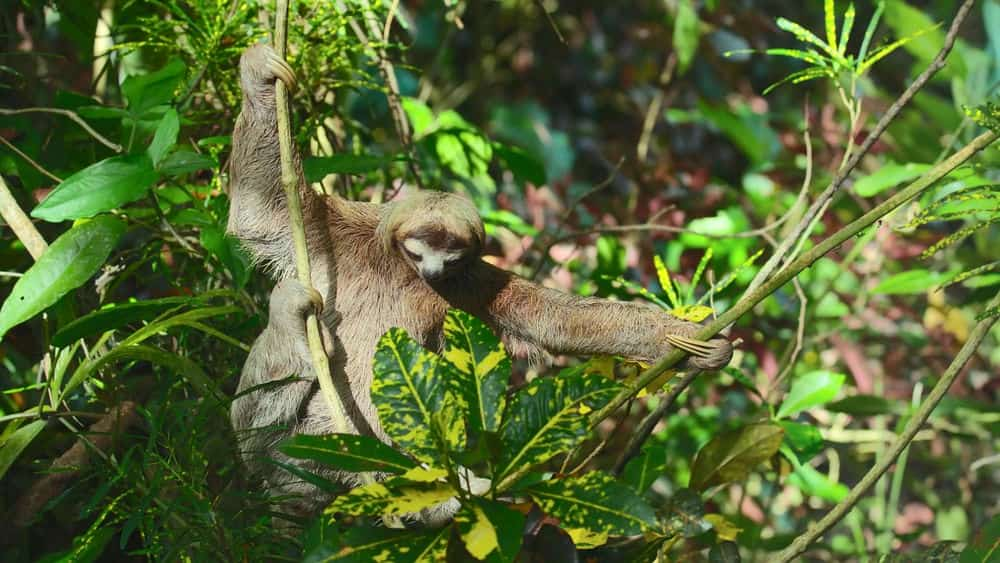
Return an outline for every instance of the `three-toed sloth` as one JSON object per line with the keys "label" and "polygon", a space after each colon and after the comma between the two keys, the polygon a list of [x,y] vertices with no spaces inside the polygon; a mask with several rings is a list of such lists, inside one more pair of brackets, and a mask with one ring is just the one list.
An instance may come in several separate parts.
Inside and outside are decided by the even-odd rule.
{"label": "three-toed sloth", "polygon": [[[453,306],[473,314],[490,326],[515,354],[617,355],[648,362],[670,352],[673,336],[691,337],[701,328],[648,305],[572,295],[538,285],[481,260],[484,229],[475,207],[463,196],[423,190],[394,203],[374,204],[317,195],[304,181],[298,151],[294,155],[312,269],[312,282],[320,297],[293,281],[295,260],[281,178],[275,107],[275,79],[294,85],[293,71],[269,46],[257,45],[244,52],[240,64],[242,107],[232,139],[229,230],[279,284],[272,295],[268,327],[254,345],[245,365],[231,416],[248,470],[275,495],[301,494],[303,500],[286,508],[305,516],[330,501],[313,486],[264,461],[269,457],[293,464],[274,448],[279,439],[295,434],[324,434],[332,431],[327,407],[313,376],[302,322],[313,301],[322,300],[321,323],[331,340],[333,378],[352,429],[387,441],[370,398],[373,356],[380,337],[391,327],[401,327],[428,349],[440,349],[446,309]],[[704,356],[688,358],[689,367],[711,370],[726,366],[733,351],[729,341],[718,337],[706,343]],[[349,475],[295,461],[297,465],[340,481],[349,481]],[[288,378],[283,384],[265,384]]]}

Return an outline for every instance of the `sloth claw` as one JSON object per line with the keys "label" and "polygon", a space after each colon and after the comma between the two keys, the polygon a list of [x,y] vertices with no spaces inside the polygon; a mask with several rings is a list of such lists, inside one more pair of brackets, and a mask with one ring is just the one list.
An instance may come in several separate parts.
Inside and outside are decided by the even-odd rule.
{"label": "sloth claw", "polygon": [[241,67],[244,73],[244,79],[250,78],[251,82],[260,82],[269,84],[279,79],[291,90],[296,84],[296,77],[294,71],[282,57],[269,45],[261,43],[247,49],[241,58]]}

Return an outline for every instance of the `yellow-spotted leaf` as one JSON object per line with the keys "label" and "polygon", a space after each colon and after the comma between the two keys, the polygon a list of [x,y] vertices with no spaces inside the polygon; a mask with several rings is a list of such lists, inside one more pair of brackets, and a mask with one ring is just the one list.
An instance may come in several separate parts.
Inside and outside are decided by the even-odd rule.
{"label": "yellow-spotted leaf", "polygon": [[402,329],[392,327],[380,340],[374,357],[374,377],[371,394],[384,430],[398,446],[423,461],[433,463],[440,458],[440,448],[443,444],[453,451],[464,447],[464,401],[448,391],[448,378],[454,376],[452,367],[435,355],[425,350]]}
{"label": "yellow-spotted leaf", "polygon": [[676,307],[671,310],[672,315],[681,319],[693,322],[700,322],[707,318],[713,313],[713,309],[710,307],[702,305],[685,305]]}
{"label": "yellow-spotted leaf", "polygon": [[466,550],[475,558],[490,563],[506,563],[514,561],[520,551],[526,519],[525,515],[513,509],[507,504],[477,497],[470,500],[455,516],[455,521]]}
{"label": "yellow-spotted leaf", "polygon": [[501,491],[513,484],[506,479],[515,471],[541,463],[560,453],[568,451],[585,439],[589,433],[588,415],[580,410],[581,405],[596,410],[604,406],[620,389],[620,385],[600,375],[581,373],[577,370],[567,370],[555,377],[537,378],[519,391],[513,398],[500,429],[502,448],[494,480]]}
{"label": "yellow-spotted leaf", "polygon": [[534,485],[525,491],[547,515],[559,519],[561,526],[568,530],[587,530],[590,534],[576,533],[578,537],[596,538],[603,534],[613,536],[636,535],[656,526],[656,517],[653,509],[635,492],[606,473],[595,471],[578,477],[548,480]]}
{"label": "yellow-spotted leaf", "polygon": [[505,402],[505,395],[511,371],[511,363],[502,343],[482,321],[463,311],[452,309],[447,312],[443,328],[445,340],[444,359],[455,367],[455,375],[450,381],[453,391],[464,398],[469,407],[468,427],[470,433],[477,434],[484,431],[494,432],[498,430]]}
{"label": "yellow-spotted leaf", "polygon": [[[398,515],[412,513],[441,503],[455,497],[457,493],[450,485],[437,481],[437,476],[443,476],[444,472],[438,474],[436,469],[429,473],[412,470],[403,476],[393,478],[381,483],[376,482],[356,488],[345,494],[337,497],[326,509],[327,513],[340,512],[355,515]],[[411,473],[417,480],[407,478]]]}
{"label": "yellow-spotted leaf", "polygon": [[784,430],[780,425],[770,422],[761,422],[752,424],[717,435],[698,452],[692,464],[690,486],[695,489],[700,490],[718,484],[741,481],[760,464],[768,459],[777,452],[783,440]]}
{"label": "yellow-spotted leaf", "polygon": [[427,563],[445,560],[448,541],[451,534],[450,527],[427,531],[405,531],[369,526],[349,527],[343,534],[331,534],[317,545],[307,546],[307,551],[303,559],[305,563],[333,562],[347,563],[391,562],[396,563]]}
{"label": "yellow-spotted leaf", "polygon": [[496,530],[494,526],[480,507],[474,505],[469,507],[464,507],[455,517],[455,521],[459,526],[461,537],[467,551],[478,560],[483,560],[498,547],[498,539]]}
{"label": "yellow-spotted leaf", "polygon": [[711,523],[716,532],[718,538],[722,541],[734,541],[738,535],[742,530],[723,516],[719,514],[709,514],[705,516],[705,520]]}
{"label": "yellow-spotted leaf", "polygon": [[356,472],[373,471],[393,473],[401,473],[415,468],[415,462],[375,438],[369,436],[346,434],[318,435],[298,435],[284,441],[280,446],[280,450],[291,457],[314,460],[343,470]]}
{"label": "yellow-spotted leaf", "polygon": [[580,549],[590,549],[602,546],[607,542],[609,537],[607,532],[596,532],[582,528],[571,528],[565,530],[572,540],[575,546]]}

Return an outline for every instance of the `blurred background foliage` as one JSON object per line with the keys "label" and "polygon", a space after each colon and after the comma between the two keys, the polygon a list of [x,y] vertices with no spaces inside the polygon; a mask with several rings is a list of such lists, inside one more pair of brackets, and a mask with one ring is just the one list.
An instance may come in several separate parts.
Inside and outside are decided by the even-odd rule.
{"label": "blurred background foliage", "polygon": [[[853,82],[846,74],[764,90],[808,65],[798,58],[764,55],[766,49],[802,49],[795,34],[783,32],[778,15],[823,36],[824,3],[756,0],[667,0],[624,2],[538,0],[362,2],[294,2],[288,56],[300,79],[291,103],[297,143],[308,155],[305,172],[318,188],[354,199],[384,201],[418,185],[471,194],[489,226],[491,261],[548,285],[583,294],[655,301],[672,308],[672,282],[686,305],[699,301],[721,312],[734,302],[757,270],[756,256],[786,235],[801,215],[800,187],[813,196],[829,183],[848,151],[937,53],[959,2],[953,0],[858,2],[846,51],[856,54],[876,9],[882,22],[871,39],[873,49],[911,38]],[[59,265],[90,282],[64,289],[4,335],[0,350],[0,510],[12,518],[0,541],[4,560],[234,559],[297,558],[299,545],[270,533],[269,504],[241,483],[226,413],[248,345],[262,328],[268,283],[225,232],[228,139],[239,107],[237,57],[272,27],[270,2],[211,0],[12,0],[0,12],[0,88],[3,109],[54,108],[76,113],[95,133],[58,111],[0,112],[0,173],[27,213],[61,183],[75,189],[70,209],[41,206],[35,224],[50,243],[71,229],[67,221],[115,208],[112,240],[92,268],[77,259]],[[668,511],[677,491],[702,477],[691,472],[696,452],[712,438],[764,418],[781,419],[799,466],[778,455],[740,481],[709,489],[698,504],[695,527],[670,547],[670,557],[695,560],[729,540],[751,561],[783,546],[839,500],[877,458],[956,353],[1000,281],[996,193],[1000,154],[991,147],[971,165],[816,264],[741,320],[729,335],[742,341],[731,369],[699,378],[658,425],[643,454],[659,473],[646,495],[656,509]],[[965,542],[1000,512],[1000,329],[995,328],[902,462],[809,555],[820,560],[862,559],[874,553],[915,553],[945,541]],[[969,141],[979,131],[965,110],[995,99],[1000,77],[1000,3],[986,0],[974,8],[946,65],[901,113],[817,226],[814,236],[832,233]],[[590,464],[610,468],[639,420],[661,400],[651,393],[599,429],[610,445]],[[0,234],[0,294],[7,296],[33,259],[6,227]],[[109,410],[121,413],[125,431],[103,446],[79,435]],[[393,115],[379,54],[390,59],[406,122]],[[780,401],[797,382],[818,391],[796,409]],[[523,383],[545,369],[518,363],[513,381]],[[947,194],[979,187],[978,207]],[[115,168],[104,176],[80,171],[109,158]],[[971,225],[967,236],[935,253],[935,244]],[[544,549],[560,541],[537,542],[533,560],[556,561]],[[86,201],[98,177],[110,201]],[[974,275],[943,288],[955,275],[977,269]],[[728,274],[733,283],[708,295]],[[76,442],[77,457],[59,465]]]}

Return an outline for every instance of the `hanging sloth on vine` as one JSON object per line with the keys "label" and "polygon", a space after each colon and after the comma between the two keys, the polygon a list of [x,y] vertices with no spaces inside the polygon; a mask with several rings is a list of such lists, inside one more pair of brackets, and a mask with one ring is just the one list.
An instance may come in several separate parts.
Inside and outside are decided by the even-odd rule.
{"label": "hanging sloth on vine", "polygon": [[[275,103],[275,80],[294,86],[293,70],[268,46],[258,45],[246,50],[241,59],[242,110],[233,133],[228,231],[238,237],[257,263],[279,282],[272,296],[268,327],[254,345],[243,371],[231,416],[248,470],[275,495],[300,495],[300,500],[285,505],[285,509],[302,516],[310,515],[330,502],[316,487],[263,460],[274,457],[351,485],[352,474],[284,457],[275,445],[288,435],[332,433],[330,414],[312,372],[304,325],[305,314],[317,309],[332,352],[331,371],[352,432],[372,435],[387,441],[370,398],[373,356],[380,337],[391,327],[400,327],[431,351],[441,347],[443,319],[449,306],[459,308],[481,319],[503,339],[514,354],[616,355],[649,362],[670,352],[677,337],[693,338],[701,327],[643,304],[577,296],[538,285],[481,260],[484,238],[483,223],[471,202],[459,195],[422,191],[388,204],[373,204],[317,195],[303,180],[299,152],[293,153],[316,294],[294,280],[295,262],[282,185]],[[726,366],[732,355],[732,345],[721,337],[702,343],[701,355],[689,357],[687,366],[711,371]],[[288,378],[287,384],[264,385]]]}

